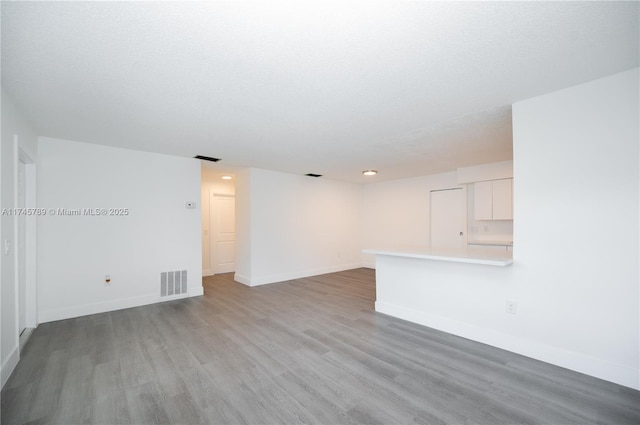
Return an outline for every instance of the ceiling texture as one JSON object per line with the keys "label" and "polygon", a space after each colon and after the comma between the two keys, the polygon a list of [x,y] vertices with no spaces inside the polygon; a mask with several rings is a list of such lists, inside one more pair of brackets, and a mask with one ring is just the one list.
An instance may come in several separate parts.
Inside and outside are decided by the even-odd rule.
{"label": "ceiling texture", "polygon": [[[463,166],[512,159],[511,103],[637,67],[639,63],[639,2],[336,2],[1,2],[2,88],[42,136],[190,157],[197,154],[221,158],[219,167],[255,167],[297,174],[317,173],[331,179],[353,182],[381,181],[444,172]],[[365,178],[360,171],[371,168],[379,170],[377,177]]]}

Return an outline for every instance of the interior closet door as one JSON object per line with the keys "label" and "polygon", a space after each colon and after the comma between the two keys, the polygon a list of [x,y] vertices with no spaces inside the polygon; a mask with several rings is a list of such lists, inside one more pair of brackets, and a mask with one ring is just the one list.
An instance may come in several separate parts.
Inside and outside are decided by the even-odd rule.
{"label": "interior closet door", "polygon": [[462,188],[450,188],[452,189],[436,190],[430,192],[430,241],[432,250],[454,251],[466,249],[466,191]]}

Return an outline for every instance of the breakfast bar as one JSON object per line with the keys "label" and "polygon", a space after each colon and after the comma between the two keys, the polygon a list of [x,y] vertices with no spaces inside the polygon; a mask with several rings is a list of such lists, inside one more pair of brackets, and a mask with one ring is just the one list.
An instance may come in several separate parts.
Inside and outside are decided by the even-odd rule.
{"label": "breakfast bar", "polygon": [[453,251],[433,250],[418,248],[410,248],[406,249],[391,249],[393,250],[367,249],[363,250],[363,253],[396,257],[412,258],[419,259],[449,262],[476,264],[505,267],[511,265],[513,261],[510,255],[496,255],[493,253],[483,254],[467,250]]}
{"label": "breakfast bar", "polygon": [[408,248],[404,247],[399,249],[367,249],[362,252],[366,254],[375,254],[376,282],[376,294],[375,311],[457,335],[491,344],[492,336],[481,330],[487,327],[491,328],[505,319],[505,299],[509,298],[513,289],[512,279],[513,261],[510,253],[479,253],[472,250],[446,251],[415,247]]}

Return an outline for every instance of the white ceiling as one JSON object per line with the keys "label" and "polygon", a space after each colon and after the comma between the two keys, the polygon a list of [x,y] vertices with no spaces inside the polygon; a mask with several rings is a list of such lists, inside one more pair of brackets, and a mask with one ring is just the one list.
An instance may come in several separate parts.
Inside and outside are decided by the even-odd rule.
{"label": "white ceiling", "polygon": [[360,175],[362,169],[379,169],[376,181],[436,173],[464,166],[512,158],[511,103],[639,66],[639,2],[401,2],[371,3],[115,2],[2,2],[2,86],[41,135],[189,157],[198,154],[222,158],[221,167],[249,166],[293,173],[319,173],[328,178],[356,182],[373,181]]}

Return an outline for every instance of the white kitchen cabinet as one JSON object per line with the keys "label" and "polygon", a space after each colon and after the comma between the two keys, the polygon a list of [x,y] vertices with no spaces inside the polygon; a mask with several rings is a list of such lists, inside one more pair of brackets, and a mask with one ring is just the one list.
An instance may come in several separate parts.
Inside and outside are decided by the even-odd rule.
{"label": "white kitchen cabinet", "polygon": [[492,198],[493,196],[492,181],[474,182],[474,218],[477,220],[492,220],[493,214]]}
{"label": "white kitchen cabinet", "polygon": [[509,220],[513,219],[512,196],[512,179],[495,180],[479,182],[474,183],[474,220]]}
{"label": "white kitchen cabinet", "polygon": [[493,203],[493,220],[504,220],[513,219],[512,194],[512,179],[492,180],[493,196],[492,195]]}

